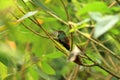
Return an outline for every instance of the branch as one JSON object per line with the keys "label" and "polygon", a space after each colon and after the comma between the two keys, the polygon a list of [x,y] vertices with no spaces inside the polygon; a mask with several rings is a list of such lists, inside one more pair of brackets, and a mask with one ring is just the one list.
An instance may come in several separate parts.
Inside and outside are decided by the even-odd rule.
{"label": "branch", "polygon": [[[86,56],[88,55],[83,52],[85,56],[97,66],[104,70],[115,77],[119,79],[120,79],[120,76],[115,73],[112,72],[114,71],[109,70],[103,66],[102,66],[98,63],[96,62],[88,56]],[[106,47],[100,43],[99,43],[93,39],[88,36],[87,36],[83,33],[79,31],[76,32],[78,32],[83,36],[97,44],[109,52],[115,57],[118,59],[120,59],[119,56],[115,55],[115,53],[110,50]]]}
{"label": "branch", "polygon": [[[44,32],[48,36],[49,39],[51,39],[52,41],[55,45],[57,47],[57,49],[59,49],[61,52],[63,52],[66,56],[68,56],[69,51],[66,50],[67,49],[61,46],[61,44],[59,44],[58,42],[54,40],[54,38],[50,35],[50,33],[47,32],[47,30],[43,28],[43,26],[39,23],[35,16],[33,16],[34,20],[31,21],[34,21],[34,22],[41,30],[43,30]],[[31,20],[31,18],[30,19]],[[26,4],[26,3],[25,3]],[[30,9],[29,10],[30,10]],[[34,20],[35,20],[35,21]]]}
{"label": "branch", "polygon": [[95,43],[91,42],[92,47],[93,47],[96,52],[96,55],[97,53],[99,57],[102,61],[107,67],[111,68],[111,67],[100,54],[99,51],[95,45]]}
{"label": "branch", "polygon": [[[49,10],[43,10],[44,12],[55,18],[59,21],[66,25],[70,25],[68,23],[59,17]],[[35,4],[30,1],[30,2],[33,6],[37,7]],[[39,10],[39,9],[38,8],[38,10]]]}
{"label": "branch", "polygon": [[[64,10],[65,10],[68,22],[69,29],[72,29],[72,25],[69,23],[70,19],[70,17],[66,7],[63,0],[61,0],[62,5],[63,3]],[[70,33],[70,47],[71,45],[70,52],[72,50],[73,46],[73,33]]]}
{"label": "branch", "polygon": [[97,66],[104,70],[113,76],[119,79],[120,79],[120,75],[117,75],[117,73],[112,73],[114,72],[105,68],[105,67],[98,64]]}
{"label": "branch", "polygon": [[[32,32],[37,35],[41,37],[49,39],[48,38],[48,37],[42,35],[37,32],[31,28],[27,26],[22,22],[21,23],[24,27]],[[17,20],[20,19],[16,16],[11,12],[10,12],[12,16],[16,18]]]}
{"label": "branch", "polygon": [[47,13],[55,18],[66,25],[70,25],[69,24],[59,17],[53,13],[49,11],[46,11],[46,13]]}
{"label": "branch", "polygon": [[61,0],[61,2],[64,8],[67,18],[68,22],[70,19],[69,14],[65,5],[63,0]]}
{"label": "branch", "polygon": [[119,4],[120,6],[120,1],[119,0],[114,0]]}
{"label": "branch", "polygon": [[112,51],[106,47],[102,44],[98,42],[86,35],[86,34],[79,31],[77,31],[78,33],[90,40],[103,48],[110,53],[119,60],[120,60],[120,56],[118,56]]}

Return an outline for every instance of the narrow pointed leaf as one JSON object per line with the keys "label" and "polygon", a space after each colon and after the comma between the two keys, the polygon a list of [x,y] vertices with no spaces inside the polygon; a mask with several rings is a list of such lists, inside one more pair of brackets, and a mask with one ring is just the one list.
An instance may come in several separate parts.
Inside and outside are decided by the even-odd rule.
{"label": "narrow pointed leaf", "polygon": [[98,21],[97,22],[96,27],[95,25],[95,29],[94,38],[98,38],[99,37],[108,31],[113,27],[114,27],[114,26],[119,20],[119,16],[117,15],[113,15],[115,16],[109,15],[111,16],[106,16],[102,18]]}
{"label": "narrow pointed leaf", "polygon": [[31,16],[35,15],[38,11],[36,10],[37,11],[32,11],[25,14],[24,16],[17,20],[17,22],[19,22]]}
{"label": "narrow pointed leaf", "polygon": [[48,10],[48,8],[39,0],[32,0],[32,1],[34,4],[35,5],[43,9],[44,10]]}
{"label": "narrow pointed leaf", "polygon": [[114,27],[115,24],[119,21],[120,17],[117,15],[112,15],[102,16],[102,14],[98,12],[90,12],[89,14],[91,18],[97,22],[95,27],[94,38],[98,38],[99,37],[108,31],[113,27]]}
{"label": "narrow pointed leaf", "polygon": [[51,75],[55,75],[56,74],[54,69],[47,63],[46,62],[42,62],[41,67],[42,70],[46,73]]}

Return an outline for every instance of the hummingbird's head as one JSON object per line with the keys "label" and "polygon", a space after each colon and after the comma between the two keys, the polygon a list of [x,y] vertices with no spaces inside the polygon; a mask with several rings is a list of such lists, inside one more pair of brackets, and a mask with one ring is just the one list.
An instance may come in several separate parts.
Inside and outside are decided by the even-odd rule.
{"label": "hummingbird's head", "polygon": [[58,31],[58,38],[61,39],[65,38],[66,36],[65,32],[63,31]]}
{"label": "hummingbird's head", "polygon": [[54,38],[55,37],[58,39],[64,39],[62,38],[66,37],[66,35],[64,31],[60,30],[58,31],[56,31],[52,34],[54,34]]}
{"label": "hummingbird's head", "polygon": [[55,34],[57,38],[55,39],[60,43],[68,50],[70,49],[70,47],[69,40],[64,31],[58,30],[60,31],[56,31]]}

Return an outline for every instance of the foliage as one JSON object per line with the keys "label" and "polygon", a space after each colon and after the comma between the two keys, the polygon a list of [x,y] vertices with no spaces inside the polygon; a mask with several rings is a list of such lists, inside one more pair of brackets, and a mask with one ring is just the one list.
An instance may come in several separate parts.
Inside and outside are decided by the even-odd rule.
{"label": "foliage", "polygon": [[[6,1],[1,0],[0,3],[1,6],[0,11],[1,15],[0,16],[0,69],[1,67],[0,74],[0,79],[3,80],[118,80],[120,77],[120,44],[120,38],[119,40],[120,34],[120,22],[119,24],[120,18],[120,4],[119,0],[61,0],[10,0]],[[55,33],[55,32],[60,30],[64,31],[68,37],[70,41],[70,45],[71,49],[67,50],[62,44],[58,42],[58,38]]]}

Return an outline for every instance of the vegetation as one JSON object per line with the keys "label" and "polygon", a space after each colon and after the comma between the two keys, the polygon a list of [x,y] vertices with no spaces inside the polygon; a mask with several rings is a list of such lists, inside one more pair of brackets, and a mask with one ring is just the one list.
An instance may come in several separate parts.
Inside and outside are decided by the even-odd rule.
{"label": "vegetation", "polygon": [[0,3],[1,6],[0,11],[0,69],[0,80],[116,80],[120,79],[120,30],[120,0],[1,0]]}

